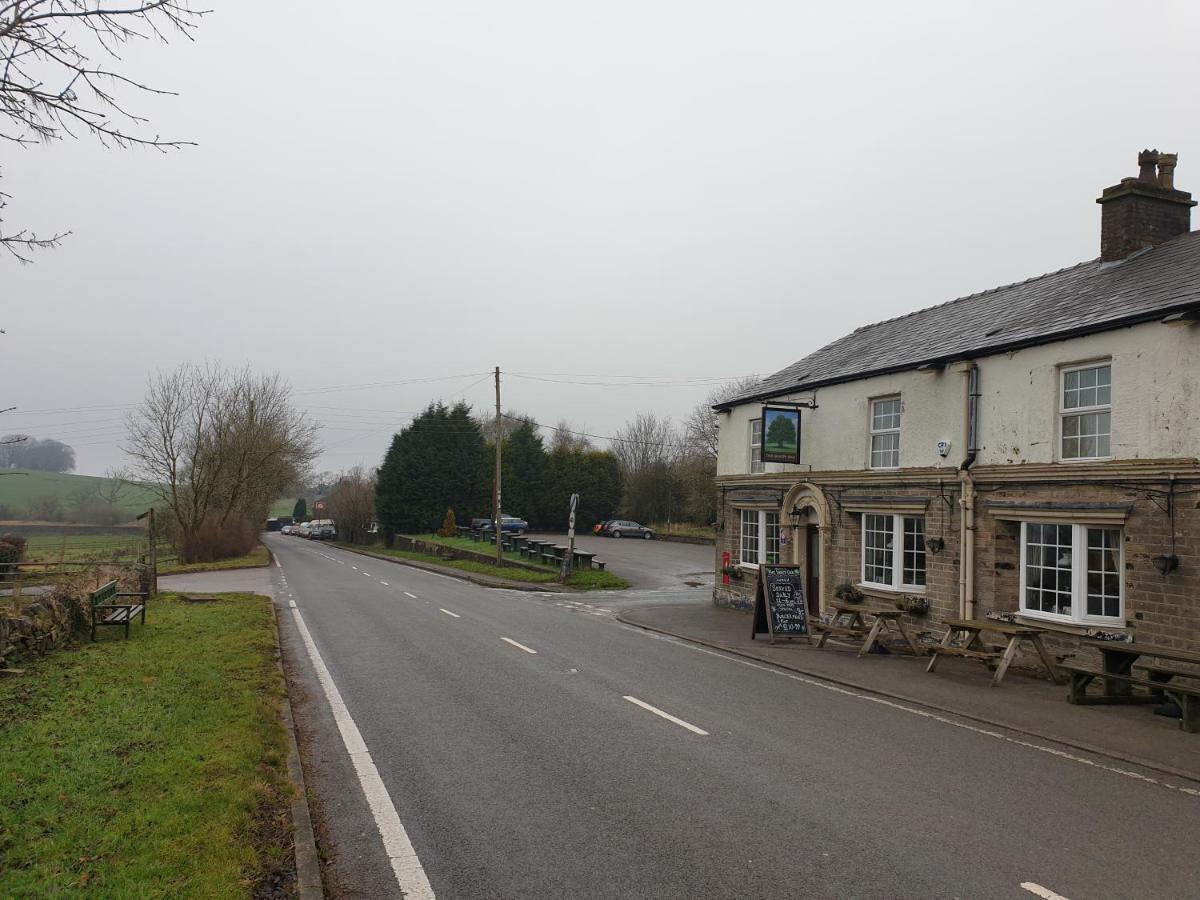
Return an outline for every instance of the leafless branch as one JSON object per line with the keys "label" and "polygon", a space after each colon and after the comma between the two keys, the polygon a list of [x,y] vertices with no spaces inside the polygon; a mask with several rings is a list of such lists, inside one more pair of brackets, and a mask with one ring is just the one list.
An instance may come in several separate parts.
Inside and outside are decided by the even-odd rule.
{"label": "leafless branch", "polygon": [[[126,106],[120,93],[170,94],[116,71],[122,45],[138,40],[156,39],[165,43],[173,33],[189,40],[207,10],[192,9],[188,0],[153,0],[125,5],[110,5],[98,0],[0,0],[0,140],[22,146],[90,134],[104,146],[153,148],[164,151],[185,146],[191,142],[142,133],[147,120]],[[29,262],[32,251],[58,246],[70,231],[43,237],[27,229],[6,233],[0,216],[0,244],[20,262]],[[0,210],[8,197],[0,194]]]}

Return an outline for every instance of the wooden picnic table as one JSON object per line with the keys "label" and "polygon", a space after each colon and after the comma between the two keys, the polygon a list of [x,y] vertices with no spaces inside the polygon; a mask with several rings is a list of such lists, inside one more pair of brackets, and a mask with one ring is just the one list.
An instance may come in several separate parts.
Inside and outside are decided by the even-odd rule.
{"label": "wooden picnic table", "polygon": [[[1109,704],[1164,704],[1168,698],[1179,708],[1181,729],[1190,732],[1200,732],[1200,686],[1195,681],[1200,678],[1200,672],[1161,665],[1159,661],[1200,666],[1200,653],[1136,642],[1085,640],[1080,645],[1097,650],[1101,656],[1101,670],[1097,671],[1083,666],[1065,664],[1059,667],[1070,677],[1069,702],[1080,705]],[[1099,677],[1104,688],[1100,695],[1087,695],[1087,686]],[[1146,678],[1133,673],[1134,665],[1147,672]],[[1141,657],[1149,657],[1156,662],[1137,663]],[[1134,686],[1145,688],[1147,693],[1134,693]]]}
{"label": "wooden picnic table", "polygon": [[[999,686],[1022,641],[1032,644],[1054,684],[1061,683],[1056,665],[1043,643],[1043,630],[1033,626],[1012,624],[1004,621],[985,619],[964,620],[951,619],[946,621],[947,631],[941,643],[932,647],[932,656],[926,671],[933,673],[941,656],[949,655],[977,659],[983,662],[990,668],[996,667],[990,686]],[[981,635],[984,631],[995,632],[1008,638],[1004,650],[993,649],[983,643]]]}
{"label": "wooden picnic table", "polygon": [[[903,612],[897,609],[885,610],[866,609],[856,605],[845,605],[833,604],[835,615],[830,623],[813,622],[812,628],[821,634],[816,647],[821,648],[832,634],[855,638],[863,637],[863,641],[857,655],[860,657],[869,652],[883,631],[896,631],[903,638],[914,655],[921,655],[921,650],[907,631],[902,618]],[[863,615],[872,615],[875,621],[868,627]]]}

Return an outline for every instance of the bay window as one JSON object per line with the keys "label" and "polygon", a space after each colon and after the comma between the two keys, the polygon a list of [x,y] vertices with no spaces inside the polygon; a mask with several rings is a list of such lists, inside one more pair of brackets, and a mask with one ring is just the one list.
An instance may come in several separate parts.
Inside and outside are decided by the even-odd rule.
{"label": "bay window", "polygon": [[1122,532],[1120,528],[1044,522],[1023,522],[1021,546],[1021,612],[1027,616],[1083,623],[1123,624]]}
{"label": "bay window", "polygon": [[923,591],[926,583],[925,519],[921,516],[885,513],[864,513],[862,519],[862,582],[867,585],[894,590]]}
{"label": "bay window", "polygon": [[780,563],[780,515],[778,511],[743,509],[741,513],[740,553],[739,560],[742,565],[757,566],[761,563],[770,565]]}

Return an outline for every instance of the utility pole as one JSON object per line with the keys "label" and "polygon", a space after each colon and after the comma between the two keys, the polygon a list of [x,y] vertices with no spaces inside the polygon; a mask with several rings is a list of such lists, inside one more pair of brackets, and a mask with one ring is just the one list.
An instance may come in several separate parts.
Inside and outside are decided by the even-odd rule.
{"label": "utility pole", "polygon": [[496,560],[499,565],[502,561],[501,500],[501,456],[502,434],[500,382],[500,369],[497,365],[495,369],[496,412],[495,449],[495,468],[493,510],[493,520],[495,531],[495,538]]}

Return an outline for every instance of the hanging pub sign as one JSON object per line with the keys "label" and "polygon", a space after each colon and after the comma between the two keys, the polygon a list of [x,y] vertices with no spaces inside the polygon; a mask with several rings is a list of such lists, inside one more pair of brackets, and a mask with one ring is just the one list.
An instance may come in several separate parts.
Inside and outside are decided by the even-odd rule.
{"label": "hanging pub sign", "polygon": [[762,463],[772,462],[797,464],[800,460],[800,410],[795,408],[764,406],[762,410],[762,429],[760,455]]}
{"label": "hanging pub sign", "polygon": [[771,644],[780,638],[800,638],[809,639],[808,611],[804,591],[801,568],[793,565],[762,565],[759,569],[759,575],[756,586],[751,640],[761,633],[769,634]]}

